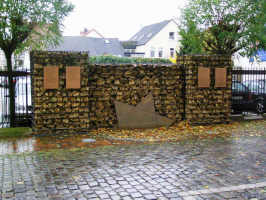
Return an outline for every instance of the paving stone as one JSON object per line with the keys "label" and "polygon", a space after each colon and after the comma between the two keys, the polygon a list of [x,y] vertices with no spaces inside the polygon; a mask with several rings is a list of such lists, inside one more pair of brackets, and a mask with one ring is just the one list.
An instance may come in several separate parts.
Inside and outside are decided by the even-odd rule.
{"label": "paving stone", "polygon": [[134,188],[130,188],[132,189],[126,189],[127,192],[131,194],[134,193],[136,193],[138,191]]}
{"label": "paving stone", "polygon": [[123,196],[123,200],[131,200],[133,199],[129,196],[125,196],[124,198]]}
{"label": "paving stone", "polygon": [[[54,155],[47,156],[35,152],[27,154],[0,155],[0,200],[7,199],[43,199],[139,199],[185,199],[193,198],[197,200],[212,199],[266,199],[266,177],[264,165],[266,161],[266,137],[244,137],[238,140],[226,140],[206,142],[194,141],[196,142],[183,144],[177,143],[147,144],[88,149],[82,149],[76,152],[64,150],[62,154],[63,160]],[[196,191],[203,191],[199,195]]]}
{"label": "paving stone", "polygon": [[145,188],[145,187],[141,185],[137,185],[133,187],[136,188],[138,190],[144,190]]}
{"label": "paving stone", "polygon": [[163,194],[167,194],[171,193],[169,190],[165,189],[160,189],[160,190]]}
{"label": "paving stone", "polygon": [[129,193],[127,192],[121,192],[118,194],[122,197],[125,197],[129,195]]}
{"label": "paving stone", "polygon": [[94,187],[99,185],[99,183],[95,181],[94,182],[90,182],[88,183],[90,187]]}
{"label": "paving stone", "polygon": [[77,190],[78,188],[78,186],[76,185],[68,185],[68,189],[71,190]]}
{"label": "paving stone", "polygon": [[118,183],[114,180],[108,180],[107,183],[111,185]]}
{"label": "paving stone", "polygon": [[110,196],[107,194],[99,194],[98,197],[99,195],[100,199],[110,199]]}
{"label": "paving stone", "polygon": [[180,195],[177,193],[171,193],[164,195],[168,198],[180,198]]}
{"label": "paving stone", "polygon": [[183,197],[184,200],[196,200],[196,198],[192,196],[186,196],[188,197]]}
{"label": "paving stone", "polygon": [[144,195],[149,194],[153,193],[152,192],[148,190],[143,189],[138,191],[140,192],[140,193]]}
{"label": "paving stone", "polygon": [[130,193],[130,194],[133,198],[137,198],[142,197],[142,194],[137,192],[133,192],[135,193]]}
{"label": "paving stone", "polygon": [[85,196],[89,199],[95,199],[99,197],[95,194],[90,194]]}
{"label": "paving stone", "polygon": [[112,195],[109,197],[113,200],[118,200],[122,199],[120,196],[116,195]]}
{"label": "paving stone", "polygon": [[148,200],[156,200],[158,198],[154,195],[150,194],[148,195],[144,195],[144,198]]}

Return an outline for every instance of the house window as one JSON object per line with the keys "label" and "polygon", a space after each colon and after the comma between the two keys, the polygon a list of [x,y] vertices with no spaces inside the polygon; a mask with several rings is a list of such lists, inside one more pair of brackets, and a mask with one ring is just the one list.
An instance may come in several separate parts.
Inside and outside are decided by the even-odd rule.
{"label": "house window", "polygon": [[170,57],[173,58],[174,56],[174,48],[170,48]]}
{"label": "house window", "polygon": [[152,35],[152,33],[149,33],[147,36],[149,39]]}
{"label": "house window", "polygon": [[151,58],[155,57],[155,48],[152,47],[150,51],[150,56]]}
{"label": "house window", "polygon": [[14,62],[15,68],[19,67],[23,67],[25,58],[25,53],[21,53],[20,55],[14,55]]}
{"label": "house window", "polygon": [[175,38],[174,32],[169,32],[169,39],[174,40]]}
{"label": "house window", "polygon": [[159,50],[158,57],[161,58],[163,57],[163,49],[161,47]]}
{"label": "house window", "polygon": [[144,36],[145,35],[141,35],[136,39],[138,40],[142,40]]}
{"label": "house window", "polygon": [[155,51],[153,50],[151,50],[150,55],[150,57],[154,57],[155,55]]}

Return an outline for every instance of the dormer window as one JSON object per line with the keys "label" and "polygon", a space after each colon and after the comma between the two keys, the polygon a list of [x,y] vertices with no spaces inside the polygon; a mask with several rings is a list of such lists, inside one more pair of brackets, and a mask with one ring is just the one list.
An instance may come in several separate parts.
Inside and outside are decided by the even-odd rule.
{"label": "dormer window", "polygon": [[152,33],[149,33],[147,36],[149,39],[152,35]]}
{"label": "dormer window", "polygon": [[140,35],[137,40],[141,40],[144,36],[145,35]]}
{"label": "dormer window", "polygon": [[169,39],[174,40],[175,39],[175,35],[174,32],[169,32]]}

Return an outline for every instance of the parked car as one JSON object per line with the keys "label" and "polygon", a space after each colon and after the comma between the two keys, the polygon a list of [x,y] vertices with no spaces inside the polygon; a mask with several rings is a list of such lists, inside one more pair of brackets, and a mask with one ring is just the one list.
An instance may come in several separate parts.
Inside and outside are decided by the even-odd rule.
{"label": "parked car", "polygon": [[248,87],[251,91],[258,94],[258,95],[260,94],[264,96],[266,95],[266,80],[246,80],[248,81],[244,81],[243,84]]}
{"label": "parked car", "polygon": [[266,111],[266,81],[265,79],[261,79],[259,80],[252,80],[244,81],[243,84],[247,86],[250,90],[252,93],[260,103],[261,110],[263,109],[262,113]]}
{"label": "parked car", "polygon": [[265,96],[260,93],[256,92],[256,91],[251,89],[242,83],[238,81],[233,81],[232,84],[232,109],[234,113],[239,113],[245,111],[252,111],[261,114],[265,112],[266,105]]}

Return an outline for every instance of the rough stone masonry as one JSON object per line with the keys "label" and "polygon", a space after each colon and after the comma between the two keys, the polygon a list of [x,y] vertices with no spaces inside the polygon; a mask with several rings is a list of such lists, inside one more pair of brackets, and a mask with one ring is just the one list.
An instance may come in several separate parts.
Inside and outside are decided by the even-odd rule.
{"label": "rough stone masonry", "polygon": [[[224,123],[229,121],[231,98],[231,61],[230,57],[224,56],[210,56],[202,55],[181,57],[177,60],[177,64],[169,65],[134,65],[130,64],[116,65],[90,64],[87,53],[59,52],[44,52],[36,51],[31,54],[32,72],[32,84],[34,123],[34,130],[36,134],[75,133],[86,132],[90,129],[102,127],[117,127],[118,121],[116,114],[114,101],[118,101],[124,103],[135,106],[146,96],[151,93],[153,97],[155,110],[158,114],[178,122],[182,120],[187,120],[191,123],[197,124],[216,123]],[[71,85],[71,75],[67,75],[68,67],[77,67],[80,71],[80,88],[72,88],[66,85]],[[208,87],[199,87],[200,76],[199,71],[200,67],[205,69],[209,68],[209,76],[210,82]],[[217,86],[217,68],[226,70],[226,78],[224,87]],[[48,70],[44,68],[58,67],[58,77],[53,72],[53,75],[45,74]],[[45,88],[45,81],[57,89],[53,89]],[[58,84],[49,81],[51,77],[58,78]]]}

